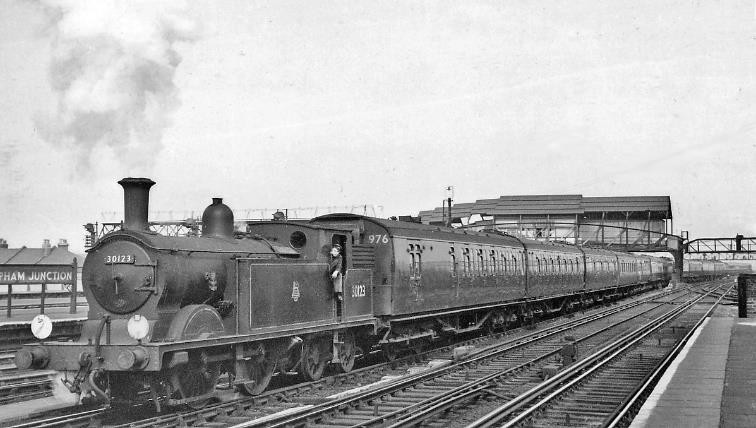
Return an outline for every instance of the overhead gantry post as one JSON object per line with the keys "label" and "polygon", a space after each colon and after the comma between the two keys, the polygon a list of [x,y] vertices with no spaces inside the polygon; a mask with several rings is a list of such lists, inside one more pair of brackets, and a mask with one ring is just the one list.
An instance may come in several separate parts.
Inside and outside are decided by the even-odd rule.
{"label": "overhead gantry post", "polygon": [[672,286],[682,282],[684,248],[681,237],[673,235],[668,235],[667,242],[668,251],[672,254],[674,261],[672,276],[671,280]]}

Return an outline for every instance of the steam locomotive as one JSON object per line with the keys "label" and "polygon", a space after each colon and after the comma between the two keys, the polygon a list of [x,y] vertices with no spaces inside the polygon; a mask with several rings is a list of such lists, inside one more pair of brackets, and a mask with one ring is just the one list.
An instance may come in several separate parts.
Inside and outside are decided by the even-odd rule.
{"label": "steam locomotive", "polygon": [[[228,372],[229,382],[246,394],[258,394],[266,388],[276,371],[298,371],[306,379],[319,379],[328,365],[350,372],[359,353],[382,349],[390,359],[401,352],[422,349],[441,337],[473,331],[502,329],[546,314],[563,312],[592,303],[665,285],[670,278],[670,263],[665,259],[521,239],[496,232],[475,232],[347,214],[330,214],[307,221],[274,221],[250,223],[245,233],[235,232],[232,210],[216,198],[202,215],[202,236],[167,237],[148,231],[149,188],[156,183],[147,178],[125,178],[118,182],[124,189],[125,217],[122,229],[106,235],[88,250],[81,278],[90,310],[79,340],[72,342],[40,341],[16,352],[17,367],[62,371],[63,381],[72,393],[104,401],[133,400],[139,391],[149,391],[156,405],[201,407],[215,396],[219,375]],[[344,291],[343,300],[336,298],[328,269],[330,249],[337,243],[344,249],[342,268]]]}

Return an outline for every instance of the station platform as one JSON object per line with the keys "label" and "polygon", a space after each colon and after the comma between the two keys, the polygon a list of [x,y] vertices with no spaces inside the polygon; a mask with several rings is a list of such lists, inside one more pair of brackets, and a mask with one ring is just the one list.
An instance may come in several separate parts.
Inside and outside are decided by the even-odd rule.
{"label": "station platform", "polygon": [[659,427],[711,428],[716,427],[733,428],[737,427],[750,428],[756,427],[756,318],[737,318],[737,307],[724,306],[718,308],[695,333],[661,379],[632,422],[630,428]]}
{"label": "station platform", "polygon": [[[88,306],[85,301],[76,307],[76,313],[70,313],[70,308],[66,307],[51,307],[45,308],[45,313],[54,323],[68,321],[82,321],[86,319],[88,312]],[[13,310],[11,318],[7,317],[6,311],[0,311],[0,326],[24,325],[28,326],[33,318],[40,313],[39,307],[30,309],[17,309]]]}
{"label": "station platform", "polygon": [[[18,309],[12,311],[12,317],[8,317],[4,310],[0,316],[0,350],[15,349],[23,344],[36,341],[31,332],[30,326],[33,318],[41,312],[38,308]],[[82,324],[87,318],[89,307],[85,304],[77,306],[75,313],[70,313],[70,307],[51,307],[45,308],[45,314],[53,321],[52,337],[77,337],[80,333]]]}

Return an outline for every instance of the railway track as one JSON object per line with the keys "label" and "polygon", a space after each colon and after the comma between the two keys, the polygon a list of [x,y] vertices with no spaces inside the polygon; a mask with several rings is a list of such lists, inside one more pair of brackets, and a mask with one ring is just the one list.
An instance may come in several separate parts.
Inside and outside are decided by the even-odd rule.
{"label": "railway track", "polygon": [[[344,374],[329,376],[319,381],[277,388],[256,397],[226,397],[224,402],[197,411],[158,415],[138,421],[131,420],[122,425],[131,427],[152,426],[235,426],[291,426],[344,424],[365,426],[398,423],[430,406],[454,410],[458,404],[482,397],[494,398],[499,401],[511,399],[534,385],[542,382],[541,375],[554,367],[555,357],[564,346],[564,335],[580,335],[579,344],[582,353],[598,348],[611,337],[630,328],[608,327],[607,317],[631,318],[649,319],[651,311],[682,304],[669,302],[685,290],[675,290],[607,309],[593,309],[587,315],[567,320],[554,320],[542,323],[536,331],[523,329],[474,340],[477,355],[457,364],[449,360],[436,362],[437,368],[426,368],[424,372],[415,366],[409,370],[419,372],[406,377],[406,367],[413,366],[413,361],[429,361],[451,353],[451,346],[395,361],[393,370],[390,364],[379,364]],[[111,410],[80,416],[70,414],[65,426],[87,426],[100,423],[115,424]],[[383,386],[374,386],[368,391],[343,393],[361,385],[371,384],[389,374],[403,379],[384,379]],[[589,324],[593,325],[593,339],[580,332]],[[53,421],[42,425],[27,424],[18,426],[64,426]],[[492,383],[501,382],[501,388],[490,387]],[[520,380],[502,382],[507,377]],[[504,344],[494,345],[490,343],[503,340]],[[146,414],[144,408],[136,413]],[[290,416],[280,416],[288,411]]]}
{"label": "railway track", "polygon": [[[413,426],[421,423],[438,422],[442,425],[465,425],[473,421],[476,414],[485,414],[488,400],[509,402],[544,381],[542,376],[554,372],[554,358],[564,347],[562,340],[566,331],[575,336],[581,350],[588,354],[613,338],[624,335],[635,325],[656,317],[668,308],[683,305],[670,300],[639,306],[567,326],[563,329],[535,336],[522,343],[494,345],[460,362],[416,376],[407,377],[395,383],[344,399],[331,401],[302,411],[292,416],[281,416],[271,420],[260,420],[234,425],[238,427],[268,426],[272,427],[311,426]],[[484,404],[475,410],[469,403]],[[454,412],[463,408],[464,412]]]}
{"label": "railway track", "polygon": [[14,354],[10,353],[0,354],[0,405],[47,397],[53,395],[53,388],[51,377],[54,373],[53,371],[18,371],[14,361]]}
{"label": "railway track", "polygon": [[[389,379],[383,383],[392,383],[391,374],[395,377],[406,376],[408,366],[411,371],[421,371],[417,366],[413,367],[413,361],[431,361],[442,356],[447,359],[440,362],[444,365],[449,365],[448,356],[456,344],[398,360],[391,364],[378,364],[344,374],[329,376],[319,381],[287,386],[271,390],[260,396],[231,398],[222,403],[198,411],[169,415],[161,415],[140,421],[130,421],[122,426],[138,427],[143,426],[174,426],[184,424],[200,427],[205,422],[217,426],[221,424],[232,425],[240,421],[255,418],[263,418],[273,413],[284,411],[298,412],[314,403],[320,403],[342,396],[346,390],[351,390],[361,385],[371,384],[389,375]],[[649,304],[649,300],[664,299],[666,295],[683,293],[681,289],[673,292],[665,292],[650,296],[637,297],[628,303],[607,308],[596,308],[586,312],[585,316],[568,320],[560,319],[546,321],[539,324],[537,330],[522,328],[482,338],[477,338],[462,344],[485,348],[503,340],[515,346],[548,335],[556,335],[568,330],[579,324],[594,321],[599,318],[619,313],[631,307],[638,307]],[[107,413],[97,416],[106,424],[115,423]],[[68,426],[88,426],[86,423]]]}
{"label": "railway track", "polygon": [[[717,296],[701,296],[692,302],[659,317],[607,345],[596,353],[556,376],[501,406],[473,423],[470,427],[545,427],[565,425],[586,426],[627,426],[638,409],[665,369],[692,335],[723,299],[724,293]],[[664,333],[664,329],[671,330],[671,337]],[[734,285],[722,285],[728,290]]]}

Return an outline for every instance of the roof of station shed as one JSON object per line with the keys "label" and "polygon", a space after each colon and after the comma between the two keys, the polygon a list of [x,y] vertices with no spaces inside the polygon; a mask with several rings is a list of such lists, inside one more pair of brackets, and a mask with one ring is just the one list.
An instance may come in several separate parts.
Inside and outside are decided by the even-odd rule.
{"label": "roof of station shed", "polygon": [[[571,195],[533,195],[501,196],[495,199],[482,199],[472,203],[460,203],[452,205],[452,213],[454,218],[468,217],[472,215],[497,216],[517,216],[548,215],[552,216],[567,215],[582,215],[594,213],[646,213],[651,212],[657,214],[656,218],[672,219],[671,201],[669,196],[636,196],[614,197],[586,197],[576,194]],[[432,223],[443,222],[445,209],[441,206],[431,210],[422,211],[418,214],[423,223]]]}

